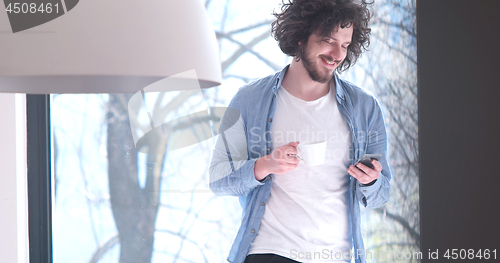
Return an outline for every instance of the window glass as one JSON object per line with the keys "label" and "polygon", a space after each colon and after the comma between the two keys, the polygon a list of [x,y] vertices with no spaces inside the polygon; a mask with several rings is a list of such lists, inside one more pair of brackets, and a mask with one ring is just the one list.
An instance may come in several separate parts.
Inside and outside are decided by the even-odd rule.
{"label": "window glass", "polygon": [[[181,99],[183,92],[155,93],[146,95],[144,108],[132,117],[127,106],[135,94],[51,95],[51,117],[53,133],[53,236],[54,262],[102,262],[151,262],[224,262],[238,229],[242,213],[237,197],[216,197],[208,188],[208,165],[215,137],[203,127],[215,130],[218,119],[182,118],[206,108],[226,106],[239,88],[248,82],[280,70],[292,60],[283,54],[269,33],[273,9],[279,10],[280,1],[205,0],[205,4],[218,37],[223,74],[223,85],[187,95]],[[418,252],[420,237],[418,181],[418,138],[415,0],[375,0],[373,11],[371,45],[354,67],[340,76],[375,94],[382,107],[389,134],[389,159],[393,172],[391,201],[379,209],[362,209],[362,229],[369,262],[420,262],[412,256],[408,260],[408,253]],[[162,121],[171,124],[167,140],[156,139],[157,144],[150,144],[136,151],[134,136],[139,138],[147,134],[149,122],[147,111],[154,115],[163,114]],[[197,143],[183,147],[176,145],[176,136],[191,135]],[[153,148],[164,151],[152,153]]]}

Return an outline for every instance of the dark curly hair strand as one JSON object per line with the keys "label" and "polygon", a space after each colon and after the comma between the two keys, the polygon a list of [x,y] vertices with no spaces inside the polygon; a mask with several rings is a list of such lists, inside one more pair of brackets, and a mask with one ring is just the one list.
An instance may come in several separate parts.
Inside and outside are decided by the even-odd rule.
{"label": "dark curly hair strand", "polygon": [[280,13],[274,13],[276,19],[271,25],[272,27],[271,32],[273,36],[278,42],[281,49],[287,55],[294,56],[299,62],[301,52],[299,42],[306,43],[311,34],[315,34],[321,37],[329,37],[332,31],[339,26],[342,28],[353,26],[353,34],[351,43],[348,47],[346,58],[337,69],[341,72],[346,70],[351,67],[368,47],[370,42],[369,37],[371,30],[367,25],[372,15],[368,9],[368,5],[373,3],[368,3],[364,0],[293,0],[283,0],[283,5]]}

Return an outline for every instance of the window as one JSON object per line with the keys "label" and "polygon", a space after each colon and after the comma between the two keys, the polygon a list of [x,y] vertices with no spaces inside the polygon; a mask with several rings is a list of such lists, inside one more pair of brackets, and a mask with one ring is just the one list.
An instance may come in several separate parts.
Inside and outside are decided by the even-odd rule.
{"label": "window", "polygon": [[[207,167],[214,138],[203,140],[198,144],[178,149],[165,141],[166,155],[148,154],[135,151],[126,104],[133,94],[28,96],[28,107],[40,107],[31,113],[44,117],[38,129],[27,129],[36,139],[28,139],[28,143],[39,150],[37,169],[52,175],[51,180],[30,181],[30,224],[45,226],[38,239],[29,242],[46,242],[53,247],[53,255],[40,247],[40,260],[53,257],[54,262],[118,262],[119,257],[134,262],[140,259],[148,262],[224,262],[238,228],[242,213],[236,197],[215,197],[208,188]],[[420,251],[418,176],[418,138],[415,0],[379,1],[375,2],[370,51],[364,54],[355,66],[341,76],[374,93],[382,105],[389,133],[389,154],[393,172],[391,201],[383,207],[375,210],[363,209],[363,232],[366,250],[381,255]],[[279,49],[269,33],[272,9],[278,7],[279,1],[247,1],[243,6],[241,1],[207,0],[206,5],[219,39],[224,82],[220,87],[205,90],[171,110],[171,119],[187,115],[202,103],[209,107],[226,106],[239,87],[251,80],[271,74],[291,61]],[[145,101],[151,107],[167,107],[179,94],[151,94]],[[188,124],[171,132],[188,132],[200,136],[196,131],[195,124]],[[375,262],[409,262],[408,259],[388,259],[381,257]],[[36,118],[28,118],[28,124],[36,124]],[[32,259],[37,247],[32,244]],[[40,221],[32,221],[37,215]],[[139,123],[148,121],[140,118]],[[50,102],[50,115],[47,110]]]}

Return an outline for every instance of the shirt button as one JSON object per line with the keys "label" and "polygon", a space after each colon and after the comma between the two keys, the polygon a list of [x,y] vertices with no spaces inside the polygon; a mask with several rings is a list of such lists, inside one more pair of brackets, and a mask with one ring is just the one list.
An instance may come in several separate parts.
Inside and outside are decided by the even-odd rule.
{"label": "shirt button", "polygon": [[272,118],[269,118],[268,121],[271,122],[272,122]]}
{"label": "shirt button", "polygon": [[252,228],[251,233],[254,234],[255,232],[254,228],[253,230]]}
{"label": "shirt button", "polygon": [[271,152],[271,148],[267,148],[267,152]]}
{"label": "shirt button", "polygon": [[366,190],[363,190],[363,193],[366,193]]}
{"label": "shirt button", "polygon": [[265,202],[263,202],[262,201],[261,206],[265,206]]}

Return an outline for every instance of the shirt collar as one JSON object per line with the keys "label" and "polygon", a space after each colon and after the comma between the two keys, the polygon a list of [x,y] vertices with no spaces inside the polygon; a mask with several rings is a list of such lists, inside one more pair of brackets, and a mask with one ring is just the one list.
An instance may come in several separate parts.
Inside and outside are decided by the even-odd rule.
{"label": "shirt collar", "polygon": [[336,94],[337,102],[338,102],[340,106],[345,99],[345,91],[343,86],[337,73],[335,71],[334,76],[334,78],[336,90]]}
{"label": "shirt collar", "polygon": [[[336,97],[339,104],[343,104],[342,103],[345,99],[345,93],[344,88],[341,83],[338,75],[335,71],[334,76],[334,78],[336,90]],[[278,90],[281,86],[284,77],[290,65],[291,64],[286,65],[279,74],[276,80],[276,84],[273,88],[273,92],[276,96],[278,91]]]}
{"label": "shirt collar", "polygon": [[279,74],[276,81],[276,85],[273,88],[273,92],[276,96],[278,91],[278,90],[281,86],[285,75],[290,65],[289,63],[287,66],[285,66]]}

